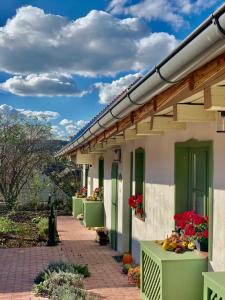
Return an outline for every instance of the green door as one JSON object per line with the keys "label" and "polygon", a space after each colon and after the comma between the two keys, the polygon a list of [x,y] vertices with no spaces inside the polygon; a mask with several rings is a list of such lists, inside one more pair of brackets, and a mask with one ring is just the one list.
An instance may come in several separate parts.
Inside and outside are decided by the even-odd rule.
{"label": "green door", "polygon": [[112,194],[111,217],[111,245],[114,250],[117,250],[117,236],[118,218],[118,185],[117,181],[118,175],[118,165],[117,163],[113,163],[112,165],[111,174]]}
{"label": "green door", "polygon": [[212,142],[200,142],[195,140],[191,140],[183,143],[176,143],[175,154],[175,213],[181,213],[188,210],[193,210],[202,215],[208,215],[209,219],[209,258],[212,258],[212,230],[213,216],[212,183]]}
{"label": "green door", "polygon": [[189,201],[190,201],[188,205],[190,210],[193,209],[198,213],[202,215],[208,215],[208,193],[209,189],[208,184],[208,156],[207,149],[202,148],[198,149],[192,149],[192,147],[189,151],[189,161],[190,173],[189,184]]}
{"label": "green door", "polygon": [[201,142],[198,147],[194,146],[194,147],[189,146],[183,147],[176,147],[176,188],[176,212],[183,212],[186,210],[194,210],[198,213],[202,215],[208,215],[209,184],[209,149],[206,147],[201,147]]}

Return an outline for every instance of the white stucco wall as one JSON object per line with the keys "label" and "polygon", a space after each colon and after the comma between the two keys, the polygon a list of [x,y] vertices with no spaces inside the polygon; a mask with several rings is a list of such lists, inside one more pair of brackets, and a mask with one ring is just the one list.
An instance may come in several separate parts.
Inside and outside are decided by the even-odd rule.
{"label": "white stucco wall", "polygon": [[[139,147],[144,147],[146,161],[145,170],[145,204],[146,218],[144,222],[134,217],[132,230],[133,234],[132,252],[136,260],[139,261],[139,240],[148,240],[163,239],[169,234],[173,228],[174,224],[173,220],[175,199],[174,194],[174,161],[175,143],[194,139],[201,141],[213,140],[213,190],[214,201],[213,224],[213,258],[211,264],[212,268],[216,271],[225,271],[225,216],[224,218],[225,207],[225,135],[216,133],[216,127],[215,123],[193,123],[188,125],[186,130],[177,131],[170,131],[161,136],[152,136],[128,142],[122,146],[122,161],[119,165],[119,171],[122,175],[122,179],[118,185],[118,250],[122,252],[126,251],[127,243],[127,237],[123,235],[127,220],[127,201],[129,193],[129,175],[130,177],[128,154],[132,151]],[[106,219],[106,227],[111,228],[111,167],[113,159],[113,152],[109,151],[104,154],[105,164],[104,198]],[[93,181],[96,181],[94,177]]]}

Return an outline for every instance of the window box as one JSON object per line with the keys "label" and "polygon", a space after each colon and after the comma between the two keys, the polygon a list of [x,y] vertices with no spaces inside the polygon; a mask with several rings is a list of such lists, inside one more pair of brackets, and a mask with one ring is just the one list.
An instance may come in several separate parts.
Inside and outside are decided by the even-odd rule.
{"label": "window box", "polygon": [[207,273],[203,273],[204,281],[204,295],[203,300],[209,300],[213,299],[218,300],[224,300],[225,298],[225,288],[224,284],[225,280],[225,272],[205,272]]}
{"label": "window box", "polygon": [[151,300],[172,300],[176,299],[189,300],[199,300],[203,298],[203,281],[202,272],[206,272],[208,267],[208,260],[193,251],[187,252],[180,254],[163,250],[161,246],[152,241],[141,242],[141,289],[142,299]]}
{"label": "window box", "polygon": [[103,227],[104,225],[104,206],[103,201],[93,201],[83,200],[83,210],[84,216],[83,223],[85,227]]}
{"label": "window box", "polygon": [[87,198],[84,198],[72,197],[72,215],[76,218],[78,215],[83,213],[83,200]]}

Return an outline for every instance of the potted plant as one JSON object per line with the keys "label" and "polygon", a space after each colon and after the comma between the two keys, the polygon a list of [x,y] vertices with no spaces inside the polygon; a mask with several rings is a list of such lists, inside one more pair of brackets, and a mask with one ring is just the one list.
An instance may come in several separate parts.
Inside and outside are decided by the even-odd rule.
{"label": "potted plant", "polygon": [[192,241],[194,240],[196,244],[196,248],[201,251],[208,251],[208,216],[205,217],[198,214],[194,211],[187,211],[185,212],[180,214],[176,214],[174,217],[175,222],[176,226],[176,230],[180,233],[183,238],[187,240]]}
{"label": "potted plant", "polygon": [[135,284],[139,289],[140,287],[140,266],[138,266],[134,267],[133,268],[131,267],[128,271],[128,280],[131,284]]}
{"label": "potted plant", "polygon": [[87,188],[86,187],[82,187],[78,192],[77,191],[75,196],[78,198],[86,198],[87,196]]}
{"label": "potted plant", "polygon": [[103,201],[103,188],[95,188],[95,189],[92,194],[93,195],[90,195],[87,199],[87,200],[92,201]]}
{"label": "potted plant", "polygon": [[128,203],[131,208],[134,209],[135,213],[135,215],[141,218],[143,218],[143,195],[139,194],[133,196],[130,196],[128,199]]}
{"label": "potted plant", "polygon": [[108,233],[108,229],[104,227],[100,227],[102,228],[98,228],[96,231],[96,241],[99,242],[100,245],[107,245],[109,241]]}

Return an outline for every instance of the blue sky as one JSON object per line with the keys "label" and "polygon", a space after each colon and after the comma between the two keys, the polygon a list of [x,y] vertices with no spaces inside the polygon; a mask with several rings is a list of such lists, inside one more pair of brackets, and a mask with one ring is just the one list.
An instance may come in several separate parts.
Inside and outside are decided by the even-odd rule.
{"label": "blue sky", "polygon": [[64,138],[75,133],[121,91],[155,65],[176,46],[223,2],[215,0],[138,0],[94,0],[90,1],[74,0],[35,0],[31,1],[15,0],[1,0],[0,23],[0,109],[3,113],[13,111],[28,117],[33,116],[48,120],[53,126],[53,133],[60,138]]}

